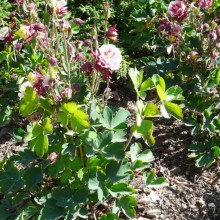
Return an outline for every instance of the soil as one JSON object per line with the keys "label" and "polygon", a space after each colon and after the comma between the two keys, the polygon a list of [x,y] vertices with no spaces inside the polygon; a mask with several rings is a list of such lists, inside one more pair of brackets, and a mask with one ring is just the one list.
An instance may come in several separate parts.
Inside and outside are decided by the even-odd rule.
{"label": "soil", "polygon": [[[193,138],[190,133],[190,127],[185,126],[182,122],[173,120],[163,121],[165,120],[155,120],[154,123],[155,126],[154,135],[156,142],[155,146],[151,148],[155,158],[151,168],[155,170],[158,176],[165,176],[169,181],[169,186],[167,187],[156,189],[146,187],[142,179],[143,173],[137,173],[132,183],[132,185],[139,191],[136,195],[138,202],[136,220],[160,219],[169,220],[220,220],[220,175],[219,160],[207,169],[195,167],[194,161],[187,157],[189,145],[193,142]],[[10,126],[0,129],[0,158],[6,154],[9,156],[17,153],[19,149],[19,145],[16,145],[13,140],[11,127]],[[131,112],[134,111],[133,102],[129,101],[131,97],[127,94],[126,98],[123,94],[113,88],[113,92],[116,92],[120,99],[116,100],[110,100],[116,105],[123,104],[127,106]]]}

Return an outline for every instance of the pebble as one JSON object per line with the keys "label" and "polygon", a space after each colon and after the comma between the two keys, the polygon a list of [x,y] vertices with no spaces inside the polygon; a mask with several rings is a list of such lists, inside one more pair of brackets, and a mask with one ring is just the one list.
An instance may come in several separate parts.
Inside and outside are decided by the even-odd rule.
{"label": "pebble", "polygon": [[161,199],[160,198],[155,192],[151,190],[150,195],[151,200],[155,203],[160,202],[161,204]]}
{"label": "pebble", "polygon": [[215,208],[217,206],[213,203],[209,203],[208,206],[210,208]]}
{"label": "pebble", "polygon": [[160,216],[162,212],[160,211],[162,210],[156,209],[150,209],[152,210],[148,210],[147,213],[146,211],[147,217],[152,218],[154,218],[158,216],[159,214]]}

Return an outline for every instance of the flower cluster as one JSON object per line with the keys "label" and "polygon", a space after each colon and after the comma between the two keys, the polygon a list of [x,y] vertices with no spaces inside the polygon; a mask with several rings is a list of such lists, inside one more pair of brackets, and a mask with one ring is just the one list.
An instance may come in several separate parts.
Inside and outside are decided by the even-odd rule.
{"label": "flower cluster", "polygon": [[44,95],[48,89],[49,88],[50,80],[50,76],[44,76],[39,69],[36,73],[30,73],[27,78],[29,80],[20,85],[20,87],[18,96],[21,98],[23,98],[25,93],[26,88],[29,87],[33,87],[35,91],[36,91],[38,95]]}
{"label": "flower cluster", "polygon": [[14,39],[11,29],[8,27],[2,27],[0,30],[0,41],[3,41],[7,43],[8,42],[14,41],[12,40]]}

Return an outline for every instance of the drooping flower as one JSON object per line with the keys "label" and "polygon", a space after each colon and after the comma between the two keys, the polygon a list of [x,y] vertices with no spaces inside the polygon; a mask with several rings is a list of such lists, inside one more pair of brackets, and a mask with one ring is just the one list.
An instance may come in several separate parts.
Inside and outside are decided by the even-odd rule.
{"label": "drooping flower", "polygon": [[83,62],[82,69],[86,74],[88,76],[92,74],[93,68],[91,62],[87,59]]}
{"label": "drooping flower", "polygon": [[199,3],[200,8],[205,9],[209,9],[212,3],[212,0],[199,0],[198,5]]}
{"label": "drooping flower", "polygon": [[171,1],[168,7],[168,12],[174,19],[175,20],[180,23],[187,17],[187,13],[185,3],[184,5],[183,1],[175,0],[177,1]]}
{"label": "drooping flower", "polygon": [[81,25],[85,23],[85,21],[79,18],[76,18],[72,21],[76,24]]}
{"label": "drooping flower", "polygon": [[57,66],[58,62],[57,58],[53,56],[52,56],[49,58],[49,62],[51,66]]}
{"label": "drooping flower", "polygon": [[198,56],[198,52],[196,51],[191,51],[188,56],[187,58],[188,58],[191,63],[195,63],[196,60]]}
{"label": "drooping flower", "polygon": [[90,39],[86,39],[84,42],[84,45],[87,47],[91,46],[92,43]]}
{"label": "drooping flower", "polygon": [[81,52],[80,52],[75,55],[75,59],[78,63],[79,62],[81,61],[83,57],[83,53]]}
{"label": "drooping flower", "polygon": [[105,37],[109,39],[110,39],[115,42],[116,41],[117,41],[118,34],[117,31],[116,26],[113,26],[109,28],[105,34]]}
{"label": "drooping flower", "polygon": [[71,26],[67,20],[65,19],[64,19],[59,22],[60,24],[61,29],[65,32],[69,32],[71,30]]}
{"label": "drooping flower", "polygon": [[53,11],[53,13],[59,15],[57,16],[62,16],[66,13],[68,12],[67,5],[67,1],[65,0],[50,0],[50,6],[52,7]]}
{"label": "drooping flower", "polygon": [[79,93],[80,91],[80,84],[78,83],[74,83],[73,88],[75,93]]}
{"label": "drooping flower", "polygon": [[122,56],[119,47],[118,49],[115,45],[109,44],[107,45],[103,45],[96,51],[95,56],[96,63],[95,64],[96,69],[99,70],[103,71],[104,70],[108,70],[110,73],[114,71],[118,71],[120,68],[122,60]]}
{"label": "drooping flower", "polygon": [[159,26],[157,30],[160,31],[169,31],[171,28],[171,24],[169,20],[170,19],[164,18],[163,18],[159,20]]}
{"label": "drooping flower", "polygon": [[26,24],[28,25],[21,25],[20,28],[16,33],[18,36],[24,40],[26,40],[28,42],[32,39],[35,33],[35,30],[33,29],[31,24]]}

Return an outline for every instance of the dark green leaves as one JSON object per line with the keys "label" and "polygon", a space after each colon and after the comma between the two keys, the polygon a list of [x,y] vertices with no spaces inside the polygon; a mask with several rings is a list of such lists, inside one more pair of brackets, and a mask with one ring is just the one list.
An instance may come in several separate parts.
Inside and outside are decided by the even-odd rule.
{"label": "dark green leaves", "polygon": [[152,187],[156,188],[159,187],[168,186],[169,184],[169,183],[165,177],[161,177],[155,178],[155,172],[153,171],[151,171],[147,173],[144,173],[143,179],[146,184],[148,187]]}
{"label": "dark green leaves", "polygon": [[135,208],[133,207],[137,206],[137,202],[135,198],[132,196],[128,195],[123,197],[119,200],[118,204],[121,209],[122,207],[122,210],[127,217],[130,218],[134,218],[136,214]]}
{"label": "dark green leaves", "polygon": [[39,167],[33,167],[28,169],[24,172],[23,176],[24,184],[25,184],[25,188],[30,190],[32,187],[38,183],[40,183],[43,179],[43,173],[41,168]]}
{"label": "dark green leaves", "polygon": [[100,122],[102,123],[103,127],[110,129],[114,129],[126,127],[124,124],[127,118],[130,114],[128,111],[122,108],[121,108],[114,114],[112,110],[108,107],[106,106],[103,112],[103,116],[101,117]]}

